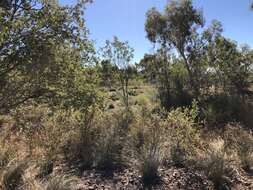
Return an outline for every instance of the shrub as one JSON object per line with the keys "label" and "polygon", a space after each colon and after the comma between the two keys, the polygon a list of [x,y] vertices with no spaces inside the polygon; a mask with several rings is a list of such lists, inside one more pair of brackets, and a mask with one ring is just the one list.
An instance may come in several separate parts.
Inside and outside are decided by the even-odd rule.
{"label": "shrub", "polygon": [[144,106],[147,107],[152,106],[151,103],[150,99],[145,95],[143,94],[139,95],[135,98],[135,100],[136,104],[140,106]]}
{"label": "shrub", "polygon": [[170,158],[172,162],[173,163],[178,166],[183,166],[187,163],[186,162],[190,161],[194,158],[197,153],[198,149],[202,149],[202,144],[200,138],[199,132],[198,132],[196,123],[195,122],[197,119],[198,113],[198,109],[197,104],[195,101],[192,106],[192,108],[178,108],[169,112],[166,121],[166,128],[167,132],[166,132],[170,138],[169,146]]}
{"label": "shrub", "polygon": [[47,119],[49,115],[53,114],[52,113],[50,109],[45,105],[29,104],[31,105],[25,105],[14,110],[11,114],[15,121],[15,128],[22,132],[30,134],[30,133],[34,133],[42,127],[43,121]]}
{"label": "shrub", "polygon": [[29,154],[31,155],[34,149],[35,151],[36,149],[34,145],[38,143],[35,142],[39,136],[40,131],[43,130],[44,124],[45,121],[49,118],[50,114],[52,114],[51,110],[45,105],[29,104],[31,105],[25,105],[14,110],[11,114],[14,119],[15,123],[14,126],[17,132],[18,131],[23,137],[24,135],[25,139],[27,145],[29,149]]}
{"label": "shrub", "polygon": [[40,123],[41,127],[34,132],[33,133],[29,133],[30,135],[28,143],[31,143],[30,147],[31,151],[30,154],[30,158],[36,160],[37,166],[40,170],[39,174],[36,176],[42,178],[52,173],[55,163],[59,159],[62,152],[62,148],[72,128],[71,127],[74,123],[72,118],[74,113],[73,111],[58,110],[53,114],[45,120]]}
{"label": "shrub", "polygon": [[49,159],[49,157],[45,157],[44,159],[37,160],[37,166],[39,169],[39,171],[36,177],[41,178],[47,177],[48,176],[52,173],[54,168],[54,164],[53,160]]}
{"label": "shrub", "polygon": [[91,108],[84,113],[77,112],[76,114],[77,122],[76,126],[73,130],[67,143],[65,144],[64,149],[66,160],[73,164],[80,164],[80,169],[84,169],[93,167],[97,167],[102,169],[115,167],[113,166],[120,164],[121,160],[121,142],[123,137],[121,131],[124,130],[122,126],[122,118],[121,113],[117,114],[110,113],[106,114],[100,110],[96,108]]}
{"label": "shrub", "polygon": [[25,184],[22,188],[22,189],[29,190],[70,190],[74,189],[71,187],[74,185],[75,179],[72,177],[65,175],[56,175],[58,176],[53,176],[48,179],[49,180],[40,181],[30,176],[28,177],[30,178],[25,178]]}
{"label": "shrub", "polygon": [[233,95],[229,96],[224,94],[221,94],[217,95],[211,96],[203,103],[202,104],[202,116],[205,121],[206,121],[207,125],[212,127],[215,126],[221,126],[223,127],[226,123],[231,122],[239,122],[249,127],[251,127],[253,122],[252,117],[251,118],[253,111],[252,101],[248,100],[243,100],[238,96]]}
{"label": "shrub", "polygon": [[117,114],[116,119],[117,117],[117,122],[120,128],[124,129],[128,129],[128,128],[133,120],[134,118],[134,114],[132,110],[128,109],[129,110],[123,110],[118,113]]}

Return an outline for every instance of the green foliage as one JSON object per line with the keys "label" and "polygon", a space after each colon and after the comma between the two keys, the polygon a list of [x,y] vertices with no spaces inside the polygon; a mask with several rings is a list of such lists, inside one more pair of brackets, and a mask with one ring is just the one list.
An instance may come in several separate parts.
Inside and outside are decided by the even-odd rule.
{"label": "green foliage", "polygon": [[191,109],[189,108],[178,108],[169,112],[168,115],[166,122],[168,126],[167,127],[168,133],[170,136],[171,145],[170,146],[170,155],[173,163],[179,166],[184,166],[187,162],[191,161],[196,155],[199,148],[200,150],[202,147],[199,133],[196,127],[196,122],[199,110],[198,109],[197,103],[195,100],[194,102]]}
{"label": "green foliage", "polygon": [[[250,76],[252,73],[252,50],[247,46],[238,47],[236,43],[222,36],[223,29],[221,23],[215,20],[212,24],[201,33],[199,32],[198,28],[203,26],[203,19],[201,11],[195,8],[191,0],[181,0],[179,1],[170,1],[163,13],[153,8],[148,11],[145,28],[147,33],[147,36],[150,41],[159,45],[157,51],[154,55],[145,55],[139,65],[145,76],[149,78],[151,82],[155,81],[158,85],[159,96],[162,106],[168,109],[174,106],[184,106],[189,105],[193,98],[200,100],[200,103],[213,95],[218,96],[225,94],[226,98],[225,103],[234,97],[241,99],[241,105],[248,101],[253,94],[249,89],[251,83]],[[208,106],[202,111],[204,111],[211,125],[215,122],[216,116],[226,118],[227,111],[224,116],[221,110],[216,110],[213,105]],[[177,55],[172,51],[177,50]]]}
{"label": "green foliage", "polygon": [[[92,61],[93,48],[91,43],[87,37],[87,30],[84,26],[84,20],[82,19],[83,7],[87,1],[84,4],[80,3],[72,7],[62,7],[58,5],[53,6],[45,1],[20,1],[19,0],[10,4],[8,9],[0,9],[0,61],[1,65],[0,70],[0,84],[1,82],[0,98],[1,112],[6,112],[15,107],[31,99],[39,101],[54,103],[71,102],[75,106],[84,106],[88,103],[87,99],[89,90],[87,87],[86,82],[84,65]],[[82,98],[76,99],[72,94],[77,94]]]}
{"label": "green foliage", "polygon": [[128,110],[129,102],[128,94],[129,92],[129,81],[134,72],[133,66],[130,65],[133,58],[133,54],[134,50],[129,46],[128,42],[122,42],[116,37],[115,36],[112,42],[108,41],[106,41],[106,45],[102,49],[103,54],[103,58],[107,61],[108,61],[117,67],[118,71],[118,78],[120,82],[120,88],[122,89],[123,101],[125,105],[126,110]]}
{"label": "green foliage", "polygon": [[117,77],[116,75],[117,75],[118,68],[107,60],[102,60],[100,64],[98,69],[100,74],[101,82],[102,85],[110,88],[114,85],[115,85]]}
{"label": "green foliage", "polygon": [[196,28],[203,25],[203,20],[201,12],[194,8],[191,0],[182,0],[178,1],[171,1],[167,6],[164,13],[160,13],[154,8],[148,11],[147,16],[145,27],[147,34],[148,38],[151,42],[160,44],[165,52],[173,48],[177,51],[182,58],[189,77],[190,83],[195,92],[198,93],[198,88],[194,74],[198,74],[193,70],[196,69],[191,66],[192,62],[197,61],[198,57],[198,52],[194,52],[194,46],[198,43],[196,38]]}
{"label": "green foliage", "polygon": [[156,82],[156,81],[158,77],[162,76],[157,73],[159,73],[159,69],[157,69],[159,65],[158,66],[159,62],[157,61],[156,60],[156,56],[154,55],[145,54],[143,59],[142,59],[138,65],[138,69],[139,67],[143,73],[145,78],[148,82],[152,83]]}
{"label": "green foliage", "polygon": [[240,122],[244,125],[250,127],[253,121],[251,117],[251,115],[253,112],[253,108],[249,100],[242,100],[239,96],[233,95],[227,95],[222,93],[222,94],[210,96],[205,101],[201,103],[202,107],[200,114],[201,118],[206,121],[207,126],[214,127],[223,127],[226,123],[231,122]]}
{"label": "green foliage", "polygon": [[[252,117],[253,111],[251,82],[252,76],[253,51],[246,45],[239,48],[238,44],[222,36],[223,29],[220,21],[213,21],[209,27],[199,30],[204,24],[201,11],[194,7],[191,0],[173,0],[168,3],[164,11],[160,12],[153,8],[148,11],[145,27],[148,39],[155,45],[154,54],[146,54],[138,65],[132,65],[133,51],[128,42],[122,42],[115,36],[112,41],[107,41],[102,51],[101,61],[96,59],[94,47],[89,38],[83,14],[89,0],[83,0],[72,6],[61,6],[53,0],[19,0],[11,1],[5,0],[0,2],[0,125],[0,164],[1,186],[5,190],[27,189],[32,190],[69,190],[73,188],[73,178],[65,175],[57,175],[59,170],[71,169],[95,169],[110,170],[129,165],[138,169],[145,184],[153,183],[159,176],[160,168],[172,164],[191,169],[199,169],[212,180],[217,188],[229,188],[235,166],[251,172],[253,165],[253,138],[250,132],[234,123],[223,125],[232,121],[240,122],[242,126],[251,127],[253,123]],[[210,130],[210,126],[221,126],[222,130],[216,129],[219,133]],[[25,163],[21,161],[24,157],[30,160]],[[122,95],[124,104],[121,104],[119,95]],[[104,96],[110,101],[104,103]],[[10,118],[9,122],[2,118]],[[15,157],[21,153],[20,159]]]}
{"label": "green foliage", "polygon": [[209,60],[212,60],[209,64],[214,70],[213,74],[215,80],[218,81],[220,87],[222,87],[224,92],[232,94],[238,94],[243,97],[249,92],[248,89],[250,84],[249,77],[251,72],[252,58],[252,53],[248,46],[243,46],[242,48],[238,48],[236,43],[230,40],[220,36],[214,38],[213,42],[209,43],[208,49],[208,53],[207,55]]}

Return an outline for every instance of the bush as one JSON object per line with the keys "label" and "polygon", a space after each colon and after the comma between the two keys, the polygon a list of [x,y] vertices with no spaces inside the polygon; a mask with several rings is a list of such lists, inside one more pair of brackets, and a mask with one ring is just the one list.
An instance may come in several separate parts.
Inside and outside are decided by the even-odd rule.
{"label": "bush", "polygon": [[215,127],[213,126],[223,127],[226,123],[233,122],[239,122],[249,127],[251,127],[253,123],[252,115],[253,113],[253,107],[250,100],[243,100],[238,96],[230,96],[222,94],[219,95],[211,96],[203,103],[202,104],[202,116],[203,118],[206,122],[208,126]]}
{"label": "bush", "polygon": [[14,125],[16,129],[29,135],[31,134],[29,133],[34,133],[41,128],[43,123],[52,113],[50,109],[45,105],[29,104],[31,105],[25,105],[14,110],[11,114],[15,121],[15,123]]}
{"label": "bush", "polygon": [[24,185],[19,189],[29,190],[72,190],[73,188],[74,182],[76,181],[75,178],[72,177],[68,175],[62,175],[60,174],[56,176],[52,176],[46,179],[47,180],[40,181],[34,177],[34,173],[33,172],[28,175],[29,172],[25,172],[27,173],[23,175],[23,179]]}
{"label": "bush", "polygon": [[30,152],[30,159],[35,160],[38,167],[40,171],[37,177],[42,178],[50,175],[53,171],[55,164],[59,159],[62,152],[62,148],[72,128],[70,127],[74,124],[71,111],[59,110],[53,114],[49,116],[45,120],[41,121],[40,125],[42,125],[38,129],[25,134],[28,143],[32,143],[29,144]]}
{"label": "bush", "polygon": [[[24,185],[22,186],[22,190],[45,190],[45,186],[42,185],[44,185],[42,180],[37,178],[37,173],[38,171],[35,164],[30,160],[28,161],[29,165],[26,166],[28,166],[24,172],[22,176],[23,181]],[[46,182],[46,179],[42,179],[45,180]]]}
{"label": "bush", "polygon": [[121,125],[122,123],[121,113],[119,114],[105,114],[100,110],[96,108],[92,108],[85,113],[76,112],[77,123],[72,132],[69,136],[70,137],[64,147],[65,157],[68,162],[72,164],[78,164],[80,167],[80,169],[85,169],[93,167],[104,169],[112,168],[117,165],[121,163],[121,156],[122,140],[123,136],[122,130],[124,130]]}
{"label": "bush", "polygon": [[25,105],[14,110],[11,114],[15,122],[14,126],[16,131],[18,131],[21,135],[25,137],[26,144],[28,145],[29,151],[30,156],[35,149],[36,151],[35,143],[37,147],[38,142],[37,144],[38,136],[40,139],[40,134],[44,127],[44,124],[48,119],[52,113],[50,109],[45,105],[41,105],[32,104],[28,105]]}
{"label": "bush", "polygon": [[136,98],[135,96],[135,103],[140,106],[151,107],[152,106],[151,101],[146,95],[142,94],[140,96],[139,94]]}
{"label": "bush", "polygon": [[130,109],[128,110],[123,110],[116,114],[115,117],[120,128],[125,129],[123,130],[127,130],[132,122],[134,118],[134,114],[132,110]]}
{"label": "bush", "polygon": [[170,158],[173,164],[177,166],[184,166],[195,157],[199,149],[202,149],[202,144],[200,138],[199,131],[198,133],[196,122],[198,114],[198,107],[196,102],[194,102],[191,108],[178,108],[169,112],[166,121],[166,127],[167,133],[170,138],[169,146]]}

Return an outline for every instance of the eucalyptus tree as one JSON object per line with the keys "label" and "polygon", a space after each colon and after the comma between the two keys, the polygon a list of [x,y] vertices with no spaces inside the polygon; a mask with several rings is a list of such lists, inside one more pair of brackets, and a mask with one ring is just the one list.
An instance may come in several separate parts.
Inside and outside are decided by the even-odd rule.
{"label": "eucalyptus tree", "polygon": [[125,105],[126,110],[128,110],[129,106],[129,97],[128,99],[129,93],[129,82],[132,73],[131,62],[134,56],[133,54],[134,50],[134,49],[130,47],[128,42],[122,42],[116,37],[114,37],[112,41],[106,41],[106,45],[102,49],[103,55],[103,59],[107,60],[118,68],[118,74],[121,86],[123,96],[123,100]]}
{"label": "eucalyptus tree", "polygon": [[[83,16],[85,6],[89,1],[78,2],[75,6],[60,6],[53,0],[42,1],[38,0],[3,0],[0,4],[0,82],[1,86],[0,91],[0,106],[2,111],[7,110],[20,104],[32,99],[49,102],[55,102],[60,103],[62,99],[70,104],[75,99],[77,104],[81,104],[81,100],[86,100],[84,97],[86,93],[84,89],[86,79],[84,77],[84,65],[91,62],[94,52],[94,48],[88,38],[88,33]],[[83,98],[75,98],[74,92]]]}
{"label": "eucalyptus tree", "polygon": [[150,9],[147,13],[147,18],[146,22],[145,27],[147,34],[148,39],[152,42],[158,44],[163,48],[167,47],[166,48],[170,50],[176,50],[178,54],[183,60],[189,76],[189,80],[192,88],[197,95],[199,91],[198,85],[194,76],[194,62],[193,58],[197,58],[195,45],[196,45],[194,38],[197,36],[196,32],[198,28],[203,26],[204,23],[201,11],[194,8],[191,0],[172,0],[167,6],[164,12],[162,14],[154,8]]}
{"label": "eucalyptus tree", "polygon": [[212,51],[212,55],[208,56],[213,58],[213,65],[215,69],[215,73],[213,73],[219,77],[220,86],[226,94],[227,93],[231,95],[236,94],[240,94],[243,98],[249,92],[250,82],[250,76],[252,72],[253,63],[252,51],[248,46],[243,46],[239,49],[236,42],[230,40],[223,37],[218,37],[214,42],[211,47]]}

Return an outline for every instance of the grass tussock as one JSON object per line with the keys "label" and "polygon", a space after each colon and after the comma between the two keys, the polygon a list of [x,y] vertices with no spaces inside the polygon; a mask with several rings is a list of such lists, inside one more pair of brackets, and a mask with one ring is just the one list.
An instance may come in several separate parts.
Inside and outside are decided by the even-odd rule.
{"label": "grass tussock", "polygon": [[24,187],[23,175],[26,165],[27,164],[22,163],[18,163],[16,164],[12,164],[7,167],[4,171],[2,175],[2,182],[3,190],[19,190],[23,185]]}
{"label": "grass tussock", "polygon": [[233,169],[235,162],[233,155],[229,155],[226,148],[225,143],[222,139],[217,139],[212,142],[211,142],[209,146],[200,160],[198,160],[198,165],[203,172],[207,175],[210,180],[212,180],[217,189],[224,189],[229,188],[231,184],[231,180],[230,180],[233,174]]}

